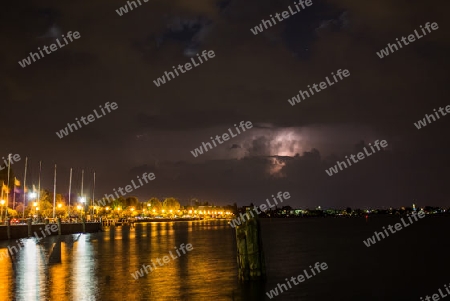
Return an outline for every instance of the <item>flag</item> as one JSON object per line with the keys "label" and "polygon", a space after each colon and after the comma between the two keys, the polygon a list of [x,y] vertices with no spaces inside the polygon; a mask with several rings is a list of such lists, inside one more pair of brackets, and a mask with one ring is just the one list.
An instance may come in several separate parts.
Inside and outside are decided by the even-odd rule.
{"label": "flag", "polygon": [[36,188],[34,184],[33,185],[33,192],[37,191],[36,190]]}
{"label": "flag", "polygon": [[20,186],[20,181],[19,180],[15,178],[15,186]]}
{"label": "flag", "polygon": [[6,186],[3,182],[2,187],[2,191],[7,192],[5,193],[9,194],[9,190],[7,186],[7,184]]}

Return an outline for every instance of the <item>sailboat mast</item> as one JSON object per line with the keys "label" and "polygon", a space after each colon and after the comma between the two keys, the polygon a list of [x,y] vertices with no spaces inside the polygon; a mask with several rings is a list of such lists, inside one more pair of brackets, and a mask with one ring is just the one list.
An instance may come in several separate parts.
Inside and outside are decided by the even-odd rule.
{"label": "sailboat mast", "polygon": [[38,184],[38,203],[40,200],[40,191],[41,177],[42,161],[39,161],[39,169]]}
{"label": "sailboat mast", "polygon": [[24,212],[25,214],[26,198],[26,191],[25,193],[26,187],[26,182],[27,166],[27,162],[28,158],[26,157],[25,161],[25,165],[24,180],[24,186],[23,203],[23,218],[25,218]]}
{"label": "sailboat mast", "polygon": [[69,194],[68,198],[69,202],[69,206],[68,211],[69,219],[70,221],[70,209],[71,197],[71,193],[72,177],[72,168],[70,168],[70,172],[69,185]]}
{"label": "sailboat mast", "polygon": [[93,189],[92,200],[91,204],[92,208],[92,217],[94,214],[94,205],[95,189],[95,179],[96,181],[95,175],[96,175],[94,170],[93,175]]}
{"label": "sailboat mast", "polygon": [[56,208],[55,204],[56,198],[56,170],[57,166],[55,163],[54,178],[54,184],[53,201],[53,220],[55,217],[55,212]]}
{"label": "sailboat mast", "polygon": [[9,203],[9,196],[10,178],[10,172],[11,158],[11,154],[9,154],[8,157],[8,167],[7,184],[7,189],[6,193],[7,197],[6,202],[6,207],[5,218],[6,218],[8,214],[8,210],[7,210]]}

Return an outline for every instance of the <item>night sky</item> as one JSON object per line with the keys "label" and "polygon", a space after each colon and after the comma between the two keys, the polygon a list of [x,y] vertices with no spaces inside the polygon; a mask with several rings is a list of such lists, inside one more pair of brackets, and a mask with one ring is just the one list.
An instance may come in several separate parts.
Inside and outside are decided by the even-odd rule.
{"label": "night sky", "polygon": [[[116,12],[126,1],[8,1],[0,11],[0,75],[1,133],[0,156],[19,153],[23,160],[13,165],[15,174],[23,181],[25,155],[30,158],[27,184],[37,184],[39,159],[43,161],[42,186],[52,191],[54,163],[58,165],[57,191],[64,194],[68,190],[69,168],[74,167],[74,190],[79,191],[81,168],[86,170],[85,192],[92,192],[92,170],[97,171],[96,196],[111,192],[145,172],[153,172],[157,179],[131,193],[144,202],[151,197],[178,197],[183,205],[190,197],[224,206],[235,202],[239,205],[260,204],[277,191],[289,191],[292,197],[286,204],[296,207],[367,207],[412,206],[413,201],[419,205],[448,206],[449,159],[450,147],[448,132],[450,117],[443,117],[419,130],[413,124],[440,107],[449,105],[449,1],[361,1],[355,0],[313,1],[313,5],[258,35],[253,35],[250,30],[272,14],[285,10],[293,1],[281,0],[181,1],[151,0],[120,17]],[[385,140],[389,143],[386,149],[330,177],[324,172],[346,155],[355,154],[365,145],[376,140]],[[318,83],[338,69],[349,69],[351,76],[292,107],[287,100],[314,83]],[[242,120],[253,122],[253,128],[196,158],[190,152],[213,136],[220,135]],[[189,62],[192,55],[203,50],[214,50],[215,57],[157,88],[153,81],[177,65]],[[105,102],[117,102],[118,109],[61,139],[54,134],[81,116],[86,116]],[[411,34],[427,22],[437,22],[440,28],[382,59],[375,54],[397,38]],[[81,38],[23,68],[17,63],[39,48],[54,43],[56,38],[69,31],[79,31]]]}

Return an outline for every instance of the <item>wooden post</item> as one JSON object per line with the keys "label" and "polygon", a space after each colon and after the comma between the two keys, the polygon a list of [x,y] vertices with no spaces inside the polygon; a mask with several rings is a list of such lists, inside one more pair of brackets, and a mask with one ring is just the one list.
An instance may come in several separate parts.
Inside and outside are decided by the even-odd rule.
{"label": "wooden post", "polygon": [[[239,272],[238,276],[241,281],[262,280],[266,279],[265,261],[264,256],[262,241],[260,233],[260,222],[255,212],[250,212],[249,207],[246,213],[237,218],[240,218],[242,223],[240,226],[236,226],[236,235],[238,258],[237,257]],[[242,221],[242,216],[246,216],[246,221]]]}
{"label": "wooden post", "polygon": [[11,219],[9,218],[6,219],[7,229],[7,235],[8,239],[11,239]]}
{"label": "wooden post", "polygon": [[58,238],[58,241],[54,244],[52,249],[48,258],[48,263],[50,264],[57,263],[61,263],[61,238]]}
{"label": "wooden post", "polygon": [[61,235],[61,218],[57,218],[58,231],[58,235]]}
{"label": "wooden post", "polygon": [[27,219],[28,229],[28,236],[31,237],[32,235],[32,219],[30,218]]}

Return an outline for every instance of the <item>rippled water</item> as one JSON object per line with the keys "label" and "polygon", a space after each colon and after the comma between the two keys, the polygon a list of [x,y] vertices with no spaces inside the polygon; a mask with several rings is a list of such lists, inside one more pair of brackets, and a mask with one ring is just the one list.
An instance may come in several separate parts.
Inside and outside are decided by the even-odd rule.
{"label": "rippled water", "polygon": [[[163,300],[270,300],[264,293],[287,279],[299,275],[301,271],[316,262],[326,262],[330,268],[318,275],[284,292],[273,300],[417,300],[427,294],[432,294],[449,282],[448,269],[448,257],[450,246],[446,237],[450,219],[428,217],[368,248],[361,242],[383,226],[396,223],[398,218],[380,218],[367,221],[360,219],[262,220],[263,239],[266,256],[268,280],[265,284],[240,285],[237,280],[237,272],[234,230],[224,221],[169,222],[136,224],[136,228],[122,227],[111,228],[102,233],[70,235],[46,238],[36,244],[34,238],[24,239],[24,247],[12,259],[0,257],[0,300]],[[182,243],[191,243],[194,249],[136,280],[130,275],[145,264],[167,255]],[[14,242],[2,241],[0,245],[2,253],[8,245],[18,245]]]}
{"label": "rippled water", "polygon": [[[57,255],[58,237],[50,237],[37,244],[33,238],[24,240],[25,244],[24,249],[20,250],[12,261],[7,258],[2,260],[4,268],[0,273],[0,289],[8,295],[7,300],[80,300],[208,300],[231,300],[236,286],[236,255],[233,242],[233,232],[225,221],[199,221],[195,222],[172,222],[136,224],[136,228],[122,227],[112,228],[103,233],[68,235],[62,236],[60,262]],[[154,261],[167,255],[171,250],[176,257],[175,247],[179,247],[181,243],[192,244],[193,250],[175,259],[161,267],[157,265],[155,270],[137,280],[132,277],[131,273]],[[55,243],[56,249],[51,255]],[[3,242],[2,246],[8,245]]]}

